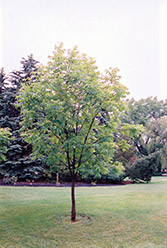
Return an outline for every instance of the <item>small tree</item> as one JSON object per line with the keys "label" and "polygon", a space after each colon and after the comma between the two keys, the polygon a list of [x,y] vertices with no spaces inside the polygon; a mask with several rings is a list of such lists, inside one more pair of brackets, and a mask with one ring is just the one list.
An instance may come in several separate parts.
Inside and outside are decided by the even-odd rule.
{"label": "small tree", "polygon": [[[124,109],[124,104],[123,99],[126,95],[126,88],[118,82],[120,77],[117,74],[118,69],[110,69],[103,75],[99,73],[95,64],[95,60],[79,53],[76,46],[73,50],[66,51],[61,44],[55,47],[54,55],[50,59],[46,67],[41,67],[38,72],[38,82],[35,83],[27,82],[21,88],[18,99],[23,119],[22,123],[25,137],[27,141],[33,145],[34,157],[41,156],[50,166],[54,167],[56,171],[63,168],[70,171],[72,186],[71,191],[72,203],[71,220],[76,221],[75,194],[75,182],[80,168],[83,167],[87,170],[94,170],[95,175],[107,172],[114,154],[114,150],[116,145],[114,141],[114,132],[116,132],[120,114]],[[104,121],[101,123],[102,115]]]}

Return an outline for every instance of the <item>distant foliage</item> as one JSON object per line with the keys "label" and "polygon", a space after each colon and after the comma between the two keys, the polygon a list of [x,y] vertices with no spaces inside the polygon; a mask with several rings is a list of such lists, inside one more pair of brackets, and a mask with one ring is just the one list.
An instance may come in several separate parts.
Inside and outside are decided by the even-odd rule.
{"label": "distant foliage", "polygon": [[0,128],[9,129],[11,133],[10,144],[7,151],[6,148],[5,153],[6,161],[1,161],[0,166],[0,175],[10,178],[16,177],[20,180],[24,180],[28,179],[33,180],[38,180],[42,178],[47,178],[49,173],[45,166],[39,159],[35,161],[31,159],[32,146],[26,142],[20,134],[22,116],[20,114],[20,109],[16,107],[17,102],[16,97],[17,94],[22,82],[26,82],[30,77],[32,81],[35,82],[37,74],[37,61],[33,59],[33,55],[29,55],[27,60],[23,58],[21,62],[22,66],[21,71],[13,71],[7,78],[3,69],[1,70],[0,77]]}
{"label": "distant foliage", "polygon": [[8,150],[8,147],[10,143],[10,132],[7,130],[0,128],[0,162],[4,161],[6,160],[6,156],[5,156]]}
{"label": "distant foliage", "polygon": [[133,99],[128,100],[128,104],[129,108],[126,113],[126,114],[123,119],[123,122],[127,123],[136,124],[141,124],[144,126],[146,125],[147,121],[149,121],[151,119],[157,119],[163,116],[166,116],[167,114],[167,100],[165,101],[158,101],[156,97],[155,98],[151,97],[147,97],[149,98],[137,100]]}
{"label": "distant foliage", "polygon": [[[157,98],[150,97],[138,100],[132,99],[125,101],[127,88],[119,83],[118,68],[106,70],[103,75],[98,71],[95,60],[84,54],[80,54],[76,47],[72,50],[65,50],[62,44],[55,47],[54,55],[50,59],[47,66],[37,66],[38,62],[30,54],[27,59],[22,58],[21,62],[22,68],[18,71],[14,71],[7,77],[2,67],[0,71],[0,175],[10,181],[13,177],[19,180],[55,180],[58,171],[61,181],[69,181],[77,178],[80,180],[102,182],[121,182],[125,176],[129,176],[133,181],[150,181],[153,174],[161,174],[163,170],[167,169],[167,101],[158,101]],[[24,131],[24,139],[20,133]],[[32,154],[32,146],[34,151]]]}
{"label": "distant foliage", "polygon": [[3,183],[7,185],[11,185],[9,184],[15,185],[18,179],[16,176],[10,176],[6,174],[3,179]]}
{"label": "distant foliage", "polygon": [[112,163],[108,169],[108,173],[107,174],[103,174],[99,175],[100,174],[95,174],[93,170],[87,171],[81,168],[82,181],[83,179],[85,182],[106,183],[121,183],[123,180],[125,176],[125,170],[124,166],[120,163],[119,164],[118,162],[113,165]]}
{"label": "distant foliage", "polygon": [[[154,167],[154,173],[159,174],[167,167],[167,159],[166,161],[167,153],[167,143],[166,139],[167,131],[167,101],[159,101],[155,98],[149,97],[150,98],[142,99],[137,101],[132,99],[127,102],[129,107],[122,119],[122,123],[135,124],[142,124],[144,128],[142,133],[132,141],[134,153],[131,158],[135,157],[135,161],[138,161],[136,165],[137,167],[132,167],[138,171],[138,164],[141,169],[141,165],[140,160],[144,162],[143,166],[145,171],[149,167],[145,165],[150,161],[148,165]],[[125,168],[131,164],[127,161]],[[134,174],[134,176],[138,174]],[[151,159],[154,158],[154,160]],[[153,163],[155,164],[150,164]]]}
{"label": "distant foliage", "polygon": [[151,181],[151,179],[154,174],[156,170],[157,153],[149,156],[136,159],[135,161],[131,163],[127,166],[126,167],[126,176],[127,176],[134,182],[147,182],[147,183]]}

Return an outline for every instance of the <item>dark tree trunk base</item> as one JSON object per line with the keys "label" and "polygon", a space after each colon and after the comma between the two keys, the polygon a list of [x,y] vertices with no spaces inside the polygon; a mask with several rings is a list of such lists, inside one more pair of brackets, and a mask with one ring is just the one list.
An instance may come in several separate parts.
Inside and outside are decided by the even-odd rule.
{"label": "dark tree trunk base", "polygon": [[75,199],[75,181],[73,177],[72,181],[71,192],[72,206],[71,217],[71,221],[75,222],[76,220],[76,214]]}
{"label": "dark tree trunk base", "polygon": [[69,223],[73,224],[77,223],[75,224],[79,223],[77,224],[82,223],[86,223],[91,222],[91,218],[89,216],[83,215],[76,215],[76,220],[74,221],[71,220],[70,216],[69,216],[65,218],[65,221]]}

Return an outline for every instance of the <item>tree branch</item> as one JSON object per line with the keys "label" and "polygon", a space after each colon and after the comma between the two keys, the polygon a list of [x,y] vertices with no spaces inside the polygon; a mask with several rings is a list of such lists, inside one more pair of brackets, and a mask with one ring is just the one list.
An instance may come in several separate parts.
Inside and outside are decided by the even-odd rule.
{"label": "tree branch", "polygon": [[87,159],[83,161],[83,163],[87,162],[93,155],[95,155],[94,151]]}
{"label": "tree branch", "polygon": [[61,141],[60,137],[57,135],[54,136],[59,140],[61,144],[64,144],[63,141]]}
{"label": "tree branch", "polygon": [[83,153],[85,146],[86,143],[90,132],[93,125],[95,119],[98,113],[96,113],[92,119],[92,120],[87,133],[85,137],[83,145],[79,159],[78,164],[78,168],[79,168],[81,164],[81,160],[83,155]]}
{"label": "tree branch", "polygon": [[66,137],[67,145],[66,156],[67,154],[67,161],[70,168],[71,165],[69,152],[69,145],[68,140],[69,136],[68,135],[68,130],[66,129],[67,123],[66,121],[65,123],[64,132]]}

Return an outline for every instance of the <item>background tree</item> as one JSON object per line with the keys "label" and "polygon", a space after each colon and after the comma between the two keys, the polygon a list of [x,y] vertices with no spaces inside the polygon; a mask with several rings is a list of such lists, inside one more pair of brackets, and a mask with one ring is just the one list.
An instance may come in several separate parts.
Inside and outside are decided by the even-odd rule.
{"label": "background tree", "polygon": [[[148,169],[149,179],[156,171],[160,173],[165,164],[166,150],[166,140],[165,142],[166,136],[166,127],[167,105],[167,101],[159,101],[155,98],[150,97],[142,100],[136,101],[132,99],[128,102],[129,108],[124,117],[122,121],[126,123],[141,124],[144,126],[144,132],[132,142],[136,148],[134,151],[135,162],[130,160],[126,165],[127,173],[128,175],[133,174],[132,178],[134,179],[135,176],[139,176],[139,170],[142,174],[142,168],[138,169],[143,164],[146,175],[147,165]],[[153,168],[149,169],[151,165]],[[153,162],[154,160],[154,164],[150,164]],[[150,163],[147,162],[150,160]],[[138,170],[138,173],[135,172]]]}
{"label": "background tree", "polygon": [[125,169],[125,173],[126,171],[126,169],[127,165],[128,165],[137,158],[137,151],[134,145],[134,142],[141,136],[144,131],[143,125],[135,124],[136,125],[132,124],[124,123],[122,122],[116,134],[115,135],[115,139],[117,143],[117,148],[115,153],[114,158],[116,161],[120,161],[123,165]]}
{"label": "background tree", "polygon": [[[114,132],[116,132],[121,112],[124,110],[124,99],[126,95],[126,88],[118,82],[120,77],[117,74],[118,69],[112,69],[106,70],[105,75],[99,73],[95,64],[94,59],[88,57],[84,54],[80,54],[76,47],[72,50],[65,50],[61,44],[55,47],[54,53],[46,67],[40,67],[38,74],[38,82],[33,83],[31,80],[23,85],[20,91],[18,99],[23,119],[22,123],[25,137],[27,141],[32,144],[35,158],[39,156],[57,171],[63,168],[70,172],[72,183],[71,191],[72,203],[71,220],[76,221],[75,196],[75,182],[80,169],[83,168],[88,171],[93,170],[95,175],[108,172],[108,168],[112,165],[112,159],[114,155],[115,146],[114,137]],[[105,125],[101,123],[102,113],[105,120]]]}
{"label": "background tree", "polygon": [[133,99],[127,100],[128,106],[129,107],[127,111],[126,110],[126,115],[123,116],[123,122],[127,123],[136,124],[142,124],[144,127],[149,119],[157,119],[163,116],[166,116],[167,114],[167,100],[165,101],[158,101],[156,97],[155,98],[151,97],[147,97],[149,98],[137,100]]}
{"label": "background tree", "polygon": [[20,109],[15,107],[16,101],[16,96],[20,87],[21,82],[25,81],[30,78],[33,82],[35,80],[37,69],[37,65],[38,61],[34,60],[32,54],[26,59],[23,58],[21,62],[22,66],[21,71],[14,71],[10,74],[8,78],[5,75],[4,70],[1,70],[0,79],[0,89],[1,93],[0,98],[0,128],[9,128],[11,132],[12,137],[8,151],[6,155],[8,161],[1,162],[0,167],[0,171],[2,175],[10,177],[14,176],[20,180],[24,180],[28,179],[35,180],[42,177],[45,177],[49,174],[39,159],[35,161],[32,161],[31,156],[32,148],[20,135],[20,127],[21,129],[20,122],[21,120]]}
{"label": "background tree", "polygon": [[157,119],[153,119],[149,120],[146,124],[145,133],[145,138],[147,139],[146,148],[148,152],[148,154],[153,154],[153,153],[157,154],[156,168],[156,172],[159,173],[160,173],[165,169],[167,168],[167,139],[166,141],[167,135],[167,116],[164,116]]}
{"label": "background tree", "polygon": [[154,173],[156,168],[157,154],[155,153],[152,154],[144,157],[140,157],[128,164],[128,166],[126,166],[126,173],[129,178],[134,182],[150,182],[151,179]]}
{"label": "background tree", "polygon": [[[125,123],[134,124],[141,124],[145,127],[148,126],[149,121],[152,120],[156,120],[163,116],[167,116],[167,101],[159,101],[155,98],[149,97],[150,98],[143,99],[136,101],[133,99],[127,102],[129,107],[128,110],[124,116],[122,121]],[[146,137],[144,137],[148,135],[145,134],[140,136],[135,140],[134,144],[141,155],[148,155],[148,151],[146,147],[148,141]]]}

